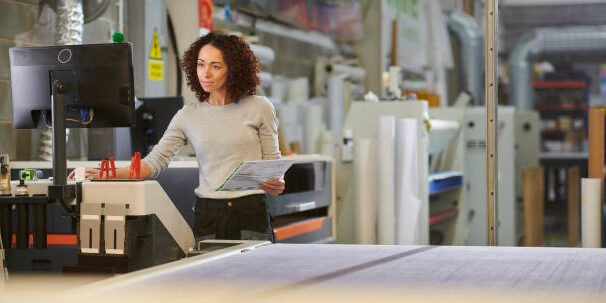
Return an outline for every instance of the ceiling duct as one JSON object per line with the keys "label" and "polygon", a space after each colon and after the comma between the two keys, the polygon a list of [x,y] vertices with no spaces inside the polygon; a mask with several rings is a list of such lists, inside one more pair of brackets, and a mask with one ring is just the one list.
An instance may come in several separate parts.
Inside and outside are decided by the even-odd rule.
{"label": "ceiling duct", "polygon": [[483,88],[484,84],[483,73],[484,73],[483,64],[484,46],[483,42],[484,40],[482,31],[479,27],[474,18],[464,13],[457,11],[452,11],[446,14],[447,25],[450,32],[454,34],[460,42],[460,52],[459,63],[460,61],[459,75],[460,89],[469,92],[473,97],[477,104],[483,104],[483,100],[484,92]]}
{"label": "ceiling duct", "polygon": [[84,23],[89,23],[93,21],[102,16],[109,6],[111,0],[83,0],[83,18]]}
{"label": "ceiling duct", "polygon": [[525,110],[531,110],[533,97],[531,69],[533,59],[540,55],[564,53],[580,53],[594,51],[606,51],[606,26],[578,26],[576,27],[538,28],[524,35],[516,45],[509,58],[511,85],[510,103],[515,104],[518,109]]}
{"label": "ceiling duct", "polygon": [[56,43],[58,45],[68,45],[81,44],[82,40],[84,19],[82,0],[58,0],[56,8],[57,16],[57,28],[56,32],[57,36]]}
{"label": "ceiling duct", "polygon": [[[56,21],[55,42],[56,45],[68,45],[81,44],[82,40],[84,19],[83,15],[82,0],[57,0],[54,4],[57,17]],[[53,149],[52,140],[52,132],[50,129],[46,129],[41,132],[38,149],[38,159],[44,161],[51,161]],[[73,133],[71,137],[68,129],[66,136],[70,143],[74,141]],[[71,147],[69,144],[67,148]]]}
{"label": "ceiling duct", "polygon": [[[82,44],[83,37],[84,14],[83,9],[82,0],[56,0],[56,7],[57,18],[56,27],[56,45],[73,45]],[[81,129],[68,129],[66,132],[66,156],[72,158],[86,156],[86,147],[88,144],[86,133],[88,131]],[[52,141],[47,139],[50,137],[50,131],[47,130],[47,136],[41,135],[41,144],[39,148],[39,158],[48,161],[52,159]]]}

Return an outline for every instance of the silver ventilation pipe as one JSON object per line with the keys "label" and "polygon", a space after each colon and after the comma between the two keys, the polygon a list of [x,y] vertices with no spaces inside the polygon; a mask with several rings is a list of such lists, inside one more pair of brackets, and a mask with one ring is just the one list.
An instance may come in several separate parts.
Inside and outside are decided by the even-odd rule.
{"label": "silver ventilation pipe", "polygon": [[446,17],[448,29],[457,37],[460,42],[460,71],[459,76],[460,88],[469,92],[473,97],[477,104],[483,104],[484,94],[483,60],[484,54],[484,40],[483,33],[474,18],[464,13],[457,11],[451,11],[445,15]]}
{"label": "silver ventilation pipe", "polygon": [[57,40],[56,38],[57,45],[66,45],[81,44],[82,42],[84,18],[82,0],[58,0],[57,3]]}
{"label": "silver ventilation pipe", "polygon": [[[56,0],[56,13],[57,17],[56,28],[56,45],[67,45],[82,44],[84,18],[82,0]],[[38,158],[44,161],[52,161],[52,133],[50,129],[45,129],[41,134]],[[86,142],[82,142],[88,137],[81,131],[72,131],[71,139],[68,135],[68,141],[76,141],[80,142],[80,148],[75,149],[86,150],[81,147],[86,146]],[[69,147],[74,144],[68,144],[68,154],[69,152]]]}
{"label": "silver ventilation pipe", "polygon": [[510,67],[511,89],[510,98],[519,110],[532,110],[533,94],[531,79],[532,59],[539,55],[546,54],[569,53],[579,53],[591,51],[606,51],[606,26],[580,26],[576,27],[540,28],[534,30],[523,36],[512,52],[509,59]]}

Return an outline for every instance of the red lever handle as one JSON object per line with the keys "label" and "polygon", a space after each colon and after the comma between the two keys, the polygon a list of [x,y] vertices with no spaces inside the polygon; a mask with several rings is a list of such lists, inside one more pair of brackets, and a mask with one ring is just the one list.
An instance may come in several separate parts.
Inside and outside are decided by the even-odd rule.
{"label": "red lever handle", "polygon": [[113,179],[116,179],[117,177],[116,173],[116,169],[114,159],[114,157],[110,157],[109,163],[110,161],[111,168]]}

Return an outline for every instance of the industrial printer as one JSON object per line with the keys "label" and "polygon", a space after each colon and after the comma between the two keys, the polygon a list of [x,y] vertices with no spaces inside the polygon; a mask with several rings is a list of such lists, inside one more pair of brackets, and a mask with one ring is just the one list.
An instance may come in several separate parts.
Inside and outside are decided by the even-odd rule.
{"label": "industrial printer", "polygon": [[[72,216],[77,225],[78,265],[64,268],[64,271],[105,272],[128,272],[184,258],[194,247],[194,238],[192,230],[157,181],[149,180],[116,181],[108,180],[90,181],[80,182],[69,182],[67,186],[77,186],[76,195],[68,204],[72,212],[65,215]],[[46,180],[12,182],[11,193],[2,197],[1,228],[4,248],[25,249],[47,249],[47,218],[43,207],[50,203],[47,192],[53,182]],[[14,245],[9,241],[15,233]]]}
{"label": "industrial printer", "polygon": [[331,158],[317,155],[310,155],[306,156],[295,156],[287,158],[296,161],[285,174],[285,190],[280,196],[267,195],[267,201],[270,214],[273,219],[273,225],[277,242],[282,243],[331,243],[335,241],[336,224],[335,220],[336,214],[332,185],[333,179],[333,162]]}
{"label": "industrial printer", "polygon": [[[17,171],[15,165],[11,182],[11,165],[8,155],[1,156],[0,234],[10,270],[22,271],[87,272],[122,273],[165,263],[196,254],[195,241],[191,227],[193,223],[192,198],[198,171],[195,160],[188,166],[168,167],[156,180],[127,179],[119,180],[109,177],[92,180],[67,181],[66,128],[131,127],[136,122],[132,61],[132,46],[127,43],[10,48],[10,57],[13,99],[13,127],[18,129],[53,128],[53,156],[52,169],[40,167],[46,174],[52,173],[52,178],[42,179],[37,171],[29,170]],[[318,156],[294,157],[295,162],[285,176],[286,188],[281,196],[268,196],[268,204],[278,242],[299,243],[329,243],[335,240],[335,219],[332,158]]]}
{"label": "industrial printer", "polygon": [[9,50],[11,70],[13,101],[13,128],[53,128],[53,179],[10,181],[10,163],[7,154],[1,157],[0,233],[2,237],[2,248],[10,250],[45,250],[48,245],[48,209],[60,205],[64,210],[61,216],[70,218],[77,234],[78,264],[63,269],[69,271],[127,272],[172,261],[186,256],[194,247],[193,232],[157,181],[104,179],[79,182],[67,182],[65,153],[66,143],[66,128],[99,127],[130,127],[134,122],[134,93],[132,55],[132,46],[127,43],[38,47],[16,47]]}

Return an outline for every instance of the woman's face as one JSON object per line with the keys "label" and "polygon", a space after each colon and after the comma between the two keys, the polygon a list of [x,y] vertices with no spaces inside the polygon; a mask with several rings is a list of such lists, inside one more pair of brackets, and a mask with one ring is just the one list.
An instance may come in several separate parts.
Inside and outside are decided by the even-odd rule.
{"label": "woman's face", "polygon": [[228,70],[227,65],[223,59],[222,52],[217,48],[209,44],[207,44],[201,48],[198,55],[197,70],[197,75],[200,83],[204,91],[211,93],[216,92],[220,92],[226,89],[227,74]]}

